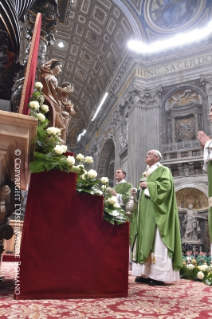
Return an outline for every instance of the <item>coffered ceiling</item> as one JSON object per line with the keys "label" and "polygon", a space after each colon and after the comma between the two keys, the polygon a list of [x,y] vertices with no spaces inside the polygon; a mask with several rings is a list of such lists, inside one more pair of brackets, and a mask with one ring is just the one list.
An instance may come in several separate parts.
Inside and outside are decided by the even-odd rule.
{"label": "coffered ceiling", "polygon": [[[107,90],[126,53],[126,46],[127,42],[130,38],[141,37],[141,33],[138,24],[140,22],[131,16],[132,22],[129,21],[122,9],[115,3],[119,1],[105,0],[84,0],[75,2],[72,7],[68,23],[67,25],[61,24],[57,27],[56,42],[48,51],[48,59],[57,58],[61,61],[63,66],[62,73],[59,78],[59,85],[63,82],[71,82],[74,86],[74,91],[70,98],[74,105],[77,114],[72,119],[70,124],[69,133],[68,144],[75,145],[77,141],[77,135],[83,131],[87,127],[93,116],[103,96]],[[63,47],[60,46],[62,42]]]}
{"label": "coffered ceiling", "polygon": [[56,41],[47,51],[46,60],[57,58],[61,61],[63,66],[61,75],[59,77],[59,86],[64,82],[71,82],[74,86],[74,91],[70,97],[77,113],[72,119],[70,123],[67,143],[71,146],[77,145],[77,135],[87,128],[103,96],[107,92],[128,52],[127,43],[130,39],[139,39],[147,43],[170,36],[179,32],[199,26],[205,25],[211,17],[211,8],[212,4],[210,0],[165,0],[74,0],[68,20],[68,24],[59,24],[57,28]]}

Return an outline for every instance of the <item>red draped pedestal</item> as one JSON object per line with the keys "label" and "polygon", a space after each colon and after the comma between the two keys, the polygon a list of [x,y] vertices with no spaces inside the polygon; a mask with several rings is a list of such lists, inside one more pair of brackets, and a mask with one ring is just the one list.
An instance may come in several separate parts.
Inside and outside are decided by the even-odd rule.
{"label": "red draped pedestal", "polygon": [[129,224],[113,225],[102,219],[103,209],[103,197],[77,193],[75,192],[76,174],[57,171],[53,171],[32,174],[28,195],[21,247],[20,267],[16,275],[16,282],[20,279],[20,289],[16,289],[15,299],[48,299],[79,298],[120,297],[128,296],[128,274]]}

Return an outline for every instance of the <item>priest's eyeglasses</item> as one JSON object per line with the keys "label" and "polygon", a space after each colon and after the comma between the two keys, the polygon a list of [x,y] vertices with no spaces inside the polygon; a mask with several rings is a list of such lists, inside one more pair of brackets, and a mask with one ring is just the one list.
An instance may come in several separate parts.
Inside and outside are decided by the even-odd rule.
{"label": "priest's eyeglasses", "polygon": [[150,157],[154,156],[158,156],[156,154],[148,153],[145,155]]}

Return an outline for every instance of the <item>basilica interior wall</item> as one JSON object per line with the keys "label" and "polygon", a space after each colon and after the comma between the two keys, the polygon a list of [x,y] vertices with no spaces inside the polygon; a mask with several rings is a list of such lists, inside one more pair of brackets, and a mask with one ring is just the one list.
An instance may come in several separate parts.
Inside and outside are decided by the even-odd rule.
{"label": "basilica interior wall", "polygon": [[[99,145],[99,155],[95,159],[95,169],[99,170],[99,163],[102,162],[101,147],[111,136],[114,144],[114,158],[108,159],[108,163],[114,160],[114,171],[121,166],[127,171],[127,180],[136,186],[141,175],[145,168],[145,153],[151,149],[159,149],[163,155],[162,164],[167,166],[171,169],[177,189],[182,188],[186,194],[188,188],[194,191],[200,187],[207,195],[207,176],[203,168],[203,152],[197,139],[197,132],[202,129],[211,136],[211,126],[208,117],[209,109],[212,102],[212,67],[211,62],[212,57],[211,51],[204,54],[200,53],[190,58],[180,58],[169,63],[169,67],[163,61],[155,67],[146,67],[145,72],[142,61],[137,60],[131,63],[131,69],[117,92],[117,99],[111,108],[111,112],[104,118],[104,126],[98,126],[98,139],[93,135],[88,146]],[[201,242],[204,248],[208,247],[208,236],[206,230],[207,221],[203,218],[199,223],[201,232],[195,242]],[[181,235],[184,236],[183,220],[184,214],[179,212],[181,227]],[[204,211],[202,217],[207,216],[207,207],[200,207]],[[191,60],[197,64],[188,65]],[[189,205],[185,200],[184,208]],[[180,67],[184,66],[182,70],[176,67]],[[103,171],[99,172],[101,176]],[[104,171],[108,170],[107,166]]]}

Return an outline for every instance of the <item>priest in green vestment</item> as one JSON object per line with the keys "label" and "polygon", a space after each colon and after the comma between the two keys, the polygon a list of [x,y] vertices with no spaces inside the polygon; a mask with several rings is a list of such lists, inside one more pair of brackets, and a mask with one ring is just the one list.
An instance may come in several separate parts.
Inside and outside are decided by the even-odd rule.
{"label": "priest in green vestment", "polygon": [[[211,137],[207,136],[203,131],[199,131],[198,134],[198,138],[201,145],[204,149],[204,169],[207,169],[208,177],[208,202],[209,206],[208,217],[208,222],[210,238],[211,246],[211,254],[212,252],[212,141]],[[211,105],[210,111],[209,115],[210,121],[212,124],[212,103]]]}
{"label": "priest in green vestment", "polygon": [[118,202],[121,207],[125,209],[125,207],[129,199],[130,195],[130,191],[133,187],[131,183],[126,182],[125,177],[126,179],[126,173],[122,168],[118,168],[115,173],[116,185],[112,188],[110,188],[110,192],[112,195],[117,197]]}
{"label": "priest in green vestment", "polygon": [[142,282],[147,282],[151,285],[160,285],[166,282],[175,282],[180,278],[179,271],[182,267],[182,254],[180,230],[178,212],[176,200],[174,184],[171,172],[168,168],[160,164],[161,155],[159,151],[155,150],[150,150],[146,156],[147,169],[143,174],[140,180],[140,188],[137,195],[139,197],[137,210],[133,213],[133,223],[131,236],[133,240],[132,255],[132,263],[133,261],[132,274],[137,277],[135,281]]}
{"label": "priest in green vestment", "polygon": [[[110,192],[112,195],[117,197],[118,204],[125,210],[125,207],[129,199],[131,193],[131,189],[133,188],[132,184],[129,183],[125,181],[126,175],[126,170],[125,172],[122,168],[118,168],[115,173],[116,185],[112,188],[110,188]],[[130,216],[128,219],[130,224],[130,232],[131,234],[131,230],[132,224]],[[131,242],[131,237],[130,239],[130,244]]]}

